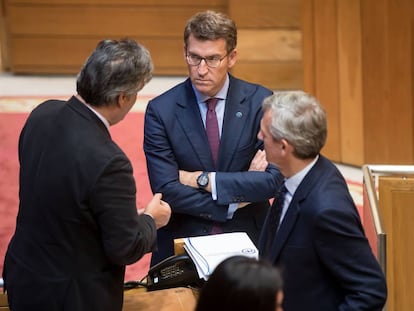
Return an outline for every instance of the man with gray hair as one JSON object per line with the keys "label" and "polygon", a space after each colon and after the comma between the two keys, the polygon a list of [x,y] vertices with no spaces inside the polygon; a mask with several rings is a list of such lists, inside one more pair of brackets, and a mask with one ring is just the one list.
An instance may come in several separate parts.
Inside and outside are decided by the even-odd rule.
{"label": "man with gray hair", "polygon": [[153,248],[156,238],[156,230],[168,223],[171,211],[169,205],[161,199],[161,195],[156,193],[141,215],[137,214],[136,199],[136,188],[130,161],[125,154],[110,137],[109,126],[121,121],[135,103],[138,91],[151,79],[153,67],[149,52],[142,46],[131,40],[102,40],[83,66],[77,80],[77,93],[67,101],[49,100],[39,105],[30,115],[21,133],[19,143],[20,179],[20,202],[15,232],[6,254],[3,275],[11,311],[36,310],[121,311],[123,302],[123,285],[126,265],[134,263]]}
{"label": "man with gray hair", "polygon": [[387,290],[384,275],[370,247],[364,232],[358,212],[342,175],[333,163],[320,154],[327,138],[327,125],[325,111],[315,98],[301,91],[275,93],[265,99],[262,106],[264,112],[258,137],[263,140],[267,161],[277,166],[285,178],[284,184],[275,197],[273,205],[266,218],[259,242],[260,256],[281,269],[284,282],[284,296],[283,309],[291,311],[314,310],[334,311],[357,310],[382,310],[386,300]]}

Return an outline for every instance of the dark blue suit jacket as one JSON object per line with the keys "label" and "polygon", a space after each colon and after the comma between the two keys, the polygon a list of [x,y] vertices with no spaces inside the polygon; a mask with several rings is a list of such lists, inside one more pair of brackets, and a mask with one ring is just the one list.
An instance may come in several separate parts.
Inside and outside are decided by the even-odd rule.
{"label": "dark blue suit jacket", "polygon": [[[280,227],[273,245],[271,253],[267,258],[282,270],[284,282],[284,310],[294,311],[313,310],[317,311],[352,310],[381,310],[386,300],[386,285],[384,276],[378,263],[372,252],[364,233],[358,212],[351,197],[344,179],[336,167],[321,155],[317,162],[305,177],[295,192],[284,219]],[[268,225],[266,218],[259,244],[259,250],[263,249],[264,238]]]}
{"label": "dark blue suit jacket", "polygon": [[[269,90],[258,85],[245,82],[230,76],[230,84],[226,102],[217,170],[215,170],[205,130],[197,103],[196,97],[189,79],[149,102],[145,117],[144,151],[146,155],[149,178],[153,192],[161,192],[164,198],[172,207],[172,216],[168,225],[158,230],[158,251],[153,253],[152,264],[173,254],[173,239],[185,237],[209,234],[214,222],[220,222],[224,232],[237,231],[246,231],[253,241],[257,242],[267,209],[269,205],[268,201],[274,194],[280,175],[276,168],[270,166],[266,172],[247,172],[251,161],[258,149],[263,147],[263,143],[257,139],[262,114],[261,105],[264,98],[273,93]],[[217,171],[216,180],[218,197],[217,201],[213,200],[211,194],[191,187],[185,186],[179,182],[179,170],[194,171]],[[229,203],[256,202],[237,211],[232,220],[226,220]]]}

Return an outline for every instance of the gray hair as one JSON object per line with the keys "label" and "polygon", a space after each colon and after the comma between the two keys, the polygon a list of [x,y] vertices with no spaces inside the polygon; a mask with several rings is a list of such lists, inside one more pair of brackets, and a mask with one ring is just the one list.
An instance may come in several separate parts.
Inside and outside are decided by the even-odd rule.
{"label": "gray hair", "polygon": [[326,142],[327,132],[327,127],[326,114],[323,108],[317,100],[317,99],[306,93],[301,91],[287,91],[285,92],[277,92],[270,96],[265,98],[262,105],[264,112],[271,111],[271,123],[270,132],[274,139],[278,141],[285,138],[294,148],[294,154],[299,158],[306,159],[315,157],[320,151]]}
{"label": "gray hair", "polygon": [[98,106],[109,105],[116,102],[121,92],[123,92],[127,95],[132,95],[140,90],[152,78],[153,66],[149,51],[144,47],[133,40],[129,39],[123,39],[121,40],[104,40],[100,41],[95,49],[86,61],[77,77],[77,92],[87,103],[93,106]]}
{"label": "gray hair", "polygon": [[204,12],[200,12],[191,17],[188,21],[184,31],[184,41],[186,49],[188,45],[188,39],[191,33],[197,40],[215,40],[223,38],[226,42],[226,49],[228,54],[235,49],[237,44],[237,30],[235,22],[226,15],[225,14],[209,10]]}

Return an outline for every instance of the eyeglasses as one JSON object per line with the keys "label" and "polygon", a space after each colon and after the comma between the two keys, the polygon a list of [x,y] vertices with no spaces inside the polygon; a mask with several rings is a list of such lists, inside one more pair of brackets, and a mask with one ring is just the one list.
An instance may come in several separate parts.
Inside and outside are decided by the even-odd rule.
{"label": "eyeglasses", "polygon": [[215,68],[219,67],[222,61],[229,54],[227,54],[220,58],[220,57],[215,56],[207,57],[205,58],[198,55],[192,54],[187,54],[186,57],[187,63],[192,66],[199,66],[202,60],[204,60],[207,66],[211,68]]}

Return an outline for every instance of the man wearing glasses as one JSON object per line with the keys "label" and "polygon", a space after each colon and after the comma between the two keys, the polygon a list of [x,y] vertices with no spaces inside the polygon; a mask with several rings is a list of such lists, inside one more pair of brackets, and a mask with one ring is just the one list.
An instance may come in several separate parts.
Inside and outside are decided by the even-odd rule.
{"label": "man wearing glasses", "polygon": [[235,65],[237,57],[237,30],[234,22],[224,14],[206,10],[190,18],[184,30],[184,55],[188,68],[189,75],[188,79],[149,102],[145,116],[144,147],[152,192],[162,192],[164,200],[171,204],[172,214],[169,224],[158,231],[158,250],[153,252],[151,266],[174,254],[173,239],[178,238],[237,231],[247,232],[253,242],[257,242],[262,224],[269,204],[268,199],[274,196],[274,190],[281,181],[281,176],[278,170],[266,162],[262,142],[256,137],[260,127],[262,100],[273,93],[264,87],[238,79],[229,74],[229,70]]}

